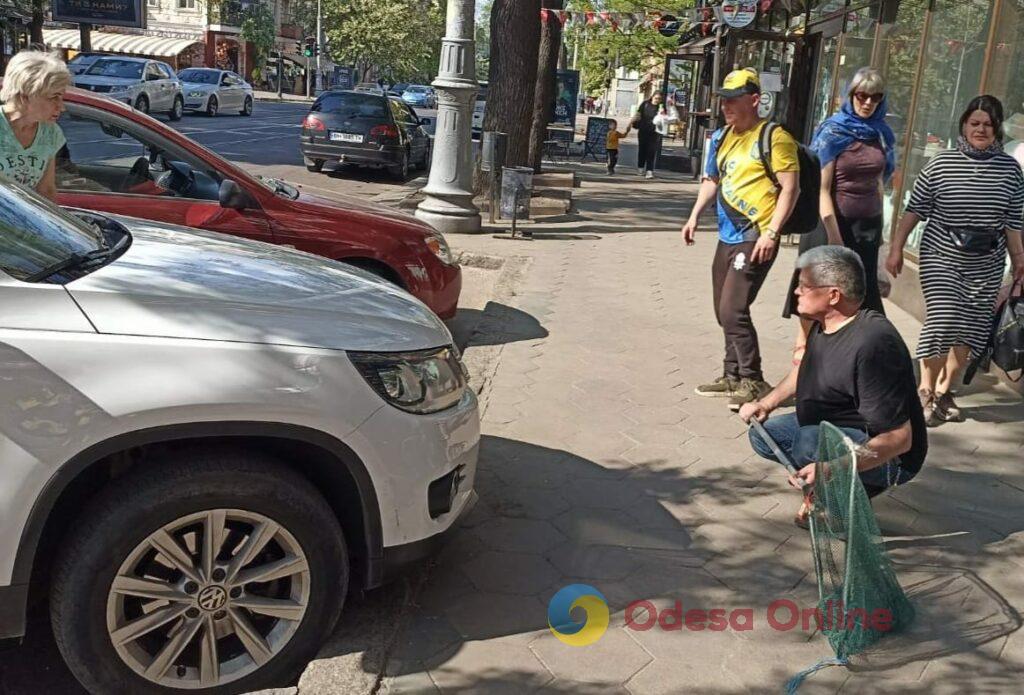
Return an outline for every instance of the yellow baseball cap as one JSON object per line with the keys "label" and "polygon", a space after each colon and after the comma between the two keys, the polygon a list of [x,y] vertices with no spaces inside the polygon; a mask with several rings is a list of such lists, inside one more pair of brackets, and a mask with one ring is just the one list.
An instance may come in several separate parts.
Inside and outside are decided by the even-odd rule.
{"label": "yellow baseball cap", "polygon": [[750,68],[743,68],[731,72],[726,75],[721,87],[715,91],[720,96],[728,98],[736,97],[748,94],[759,94],[761,90],[759,79],[757,72]]}

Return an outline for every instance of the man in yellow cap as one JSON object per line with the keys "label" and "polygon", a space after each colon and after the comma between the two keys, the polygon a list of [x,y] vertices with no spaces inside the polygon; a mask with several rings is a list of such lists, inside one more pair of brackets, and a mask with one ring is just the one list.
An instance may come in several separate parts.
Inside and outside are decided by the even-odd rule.
{"label": "man in yellow cap", "polygon": [[775,258],[782,228],[791,213],[799,195],[799,161],[796,141],[784,129],[776,127],[770,132],[770,173],[761,156],[762,130],[768,124],[757,115],[761,89],[757,73],[750,69],[740,69],[729,73],[718,90],[725,126],[713,133],[701,187],[695,204],[681,232],[686,245],[693,245],[700,213],[717,198],[719,241],[712,267],[713,297],[716,317],[725,335],[724,374],[710,383],[697,387],[696,393],[703,396],[730,398],[729,407],[737,411],[742,404],[754,401],[772,389],[763,377],[757,333],[753,325],[750,310]]}

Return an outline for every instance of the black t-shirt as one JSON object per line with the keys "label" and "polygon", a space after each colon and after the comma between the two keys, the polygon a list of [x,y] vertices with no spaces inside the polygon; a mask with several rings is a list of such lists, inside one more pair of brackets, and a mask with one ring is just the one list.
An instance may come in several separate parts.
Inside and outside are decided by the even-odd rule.
{"label": "black t-shirt", "polygon": [[654,133],[656,131],[653,121],[658,114],[660,108],[649,101],[645,101],[640,106],[637,113],[639,119],[636,128],[638,131],[642,131],[646,133]]}
{"label": "black t-shirt", "polygon": [[817,323],[812,327],[798,376],[797,397],[797,416],[801,426],[816,425],[825,420],[836,426],[865,430],[871,437],[898,428],[909,420],[912,428],[912,448],[900,457],[902,466],[909,474],[916,474],[922,466],[927,450],[927,434],[909,351],[895,327],[881,314],[872,310],[861,310],[855,319],[835,333],[825,334]]}

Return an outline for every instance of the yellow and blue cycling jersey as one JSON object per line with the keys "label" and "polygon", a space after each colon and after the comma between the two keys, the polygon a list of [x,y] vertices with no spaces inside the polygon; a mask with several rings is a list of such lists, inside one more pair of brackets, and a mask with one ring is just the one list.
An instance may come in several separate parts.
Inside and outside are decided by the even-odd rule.
{"label": "yellow and blue cycling jersey", "polygon": [[[724,128],[715,132],[712,137],[704,176],[718,179],[717,205],[720,241],[727,244],[736,244],[757,239],[766,230],[773,215],[778,198],[778,191],[764,167],[760,157],[761,130],[767,123],[763,121],[758,125],[738,134],[730,128],[723,134]],[[799,168],[797,143],[790,134],[779,126],[772,131],[771,165],[774,172],[798,172]]]}

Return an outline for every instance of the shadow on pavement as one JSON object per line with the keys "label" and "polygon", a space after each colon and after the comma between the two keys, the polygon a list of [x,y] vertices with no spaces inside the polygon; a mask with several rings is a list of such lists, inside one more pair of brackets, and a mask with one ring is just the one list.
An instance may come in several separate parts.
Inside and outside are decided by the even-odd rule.
{"label": "shadow on pavement", "polygon": [[490,345],[502,345],[515,342],[548,337],[548,332],[534,316],[516,308],[498,302],[488,301],[483,310],[475,309],[459,309],[455,318],[447,323],[460,350],[464,351],[469,347],[476,347]]}

